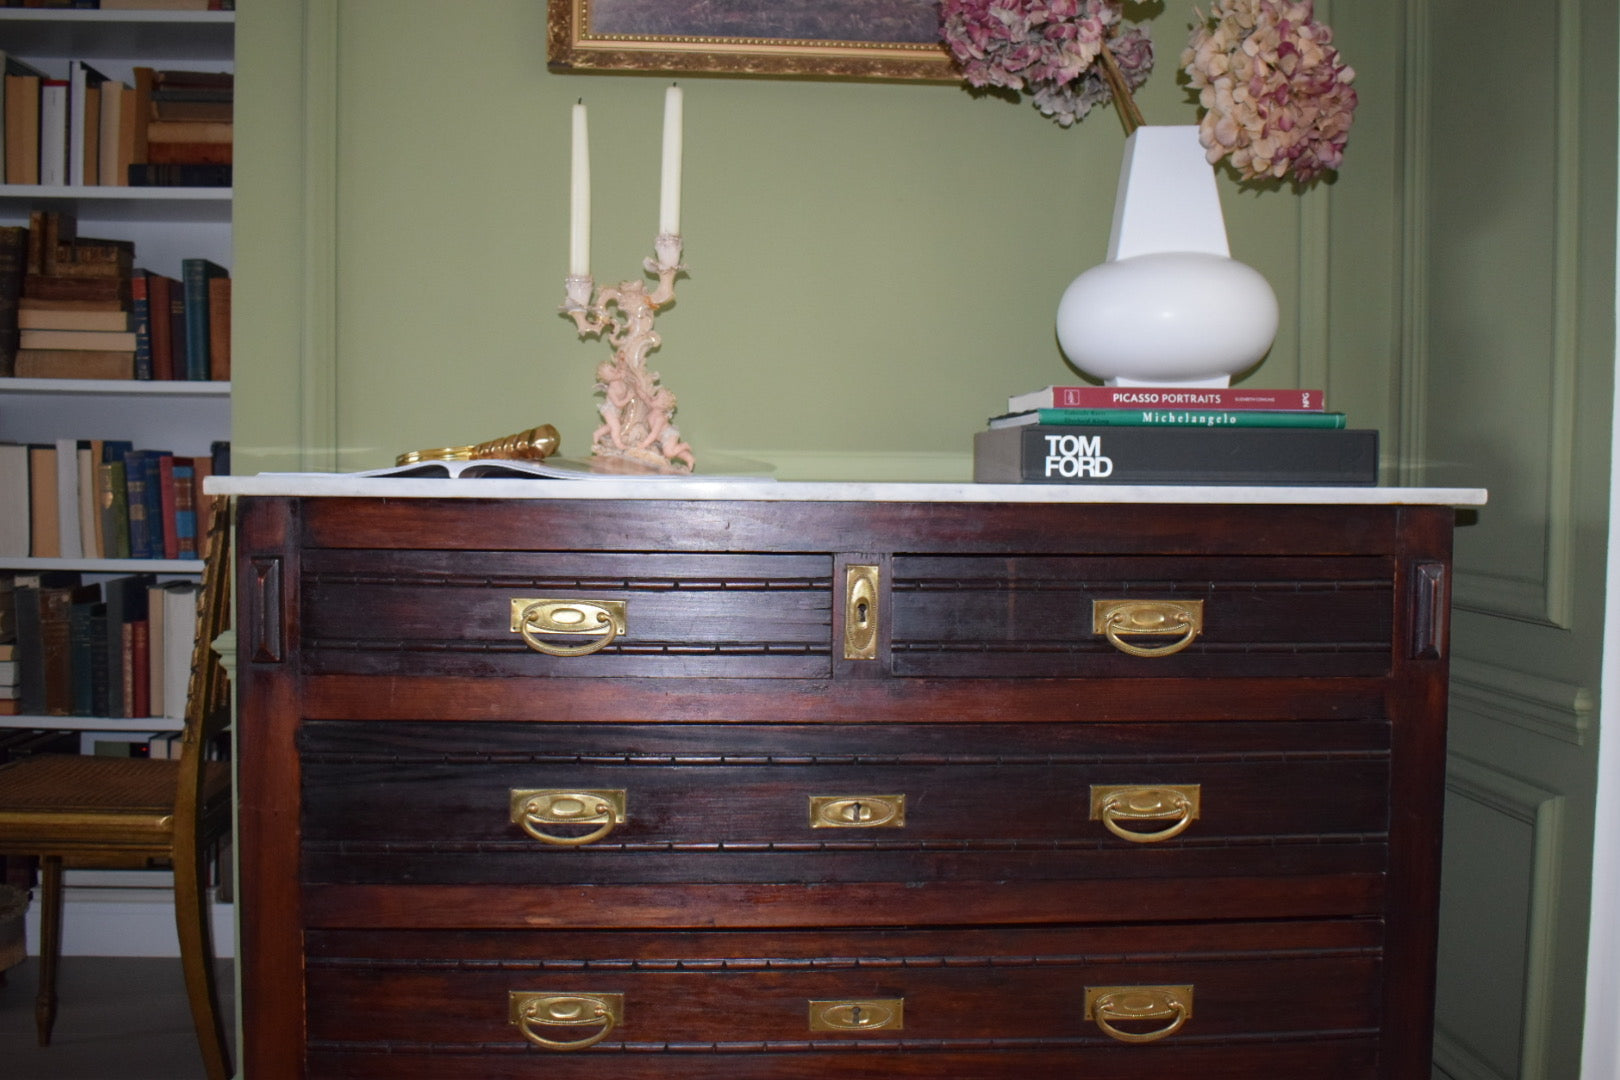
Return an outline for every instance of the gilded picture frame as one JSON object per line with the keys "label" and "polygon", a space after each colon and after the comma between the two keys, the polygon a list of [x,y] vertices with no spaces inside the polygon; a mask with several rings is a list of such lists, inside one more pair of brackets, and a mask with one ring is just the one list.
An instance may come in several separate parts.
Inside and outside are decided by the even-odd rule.
{"label": "gilded picture frame", "polygon": [[607,71],[955,81],[961,78],[939,36],[936,0],[687,0],[548,0],[548,63],[553,71]]}

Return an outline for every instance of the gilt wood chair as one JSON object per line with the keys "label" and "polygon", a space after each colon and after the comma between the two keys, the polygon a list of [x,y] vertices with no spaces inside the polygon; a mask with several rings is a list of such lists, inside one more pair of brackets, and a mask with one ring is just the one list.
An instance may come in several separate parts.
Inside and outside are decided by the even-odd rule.
{"label": "gilt wood chair", "polygon": [[210,643],[229,625],[229,517],[227,499],[210,501],[203,578],[179,759],[150,760],[68,755],[38,755],[0,768],[0,855],[38,856],[41,864],[40,972],[36,1020],[39,1044],[48,1046],[56,1012],[56,974],[60,956],[63,908],[62,877],[64,867],[120,868],[171,865],[174,876],[175,914],[187,994],[209,1080],[224,1080],[232,1074],[217,990],[209,907],[204,887],[207,852],[231,828],[231,782],[228,762],[208,761],[208,746],[229,720],[229,691],[225,672]]}

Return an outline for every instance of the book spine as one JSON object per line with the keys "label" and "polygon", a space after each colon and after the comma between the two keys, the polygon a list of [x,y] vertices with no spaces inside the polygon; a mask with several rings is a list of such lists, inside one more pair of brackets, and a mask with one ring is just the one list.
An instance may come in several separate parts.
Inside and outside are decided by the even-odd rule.
{"label": "book spine", "polygon": [[103,461],[98,468],[98,501],[101,517],[101,528],[106,544],[106,557],[120,559],[131,558],[127,492],[125,466],[123,460]]}
{"label": "book spine", "polygon": [[19,583],[14,586],[13,595],[17,641],[19,711],[23,714],[39,715],[45,712],[45,670],[42,614],[43,608],[42,588],[35,584]]}
{"label": "book spine", "polygon": [[71,713],[75,716],[95,716],[93,675],[95,644],[92,637],[92,628],[95,603],[87,600],[78,600],[72,603],[69,613],[69,648],[71,703]]}
{"label": "book spine", "polygon": [[974,479],[979,482],[1081,484],[1372,486],[1377,483],[1378,433],[1374,430],[1289,428],[1235,428],[1219,430],[1180,428],[1027,426],[978,432],[975,437]]}
{"label": "book spine", "polygon": [[1044,390],[1009,398],[1008,413],[1048,408],[1187,408],[1198,409],[1323,411],[1324,392],[1317,389],[1180,388],[1168,387],[1055,386]]}
{"label": "book spine", "polygon": [[161,485],[161,458],[167,455],[167,451],[152,451],[145,454],[143,459],[145,486],[144,490],[147,539],[144,557],[158,559],[165,558],[165,536],[166,526]]}
{"label": "book spine", "polygon": [[72,715],[73,698],[70,623],[71,589],[65,588],[43,588],[41,596],[41,639],[43,644],[45,687],[44,712],[48,715],[63,716]]}
{"label": "book spine", "polygon": [[1335,429],[1346,427],[1346,413],[1258,410],[1200,410],[1149,408],[1129,409],[1035,409],[1036,423],[1047,425],[1229,427],[1292,427]]}
{"label": "book spine", "polygon": [[201,259],[184,259],[182,263],[182,288],[184,296],[185,322],[185,379],[200,381],[209,379],[209,307],[208,282],[211,275],[209,262]]}
{"label": "book spine", "polygon": [[134,558],[146,558],[150,549],[150,532],[147,515],[145,451],[135,451],[125,455],[123,459],[129,533],[129,557]]}
{"label": "book spine", "polygon": [[135,325],[136,344],[134,364],[135,378],[141,380],[151,380],[153,376],[153,361],[149,286],[148,275],[136,272],[131,279],[132,312]]}
{"label": "book spine", "polygon": [[27,239],[27,229],[21,226],[0,226],[0,377],[13,375],[19,335],[19,307],[25,270]]}
{"label": "book spine", "polygon": [[160,509],[159,518],[162,523],[162,557],[170,560],[179,559],[179,537],[176,529],[177,513],[177,498],[174,457],[165,452],[156,458],[158,487],[160,498]]}
{"label": "book spine", "polygon": [[146,162],[129,165],[128,175],[130,186],[185,187],[230,187],[232,183],[232,164],[151,163]]}

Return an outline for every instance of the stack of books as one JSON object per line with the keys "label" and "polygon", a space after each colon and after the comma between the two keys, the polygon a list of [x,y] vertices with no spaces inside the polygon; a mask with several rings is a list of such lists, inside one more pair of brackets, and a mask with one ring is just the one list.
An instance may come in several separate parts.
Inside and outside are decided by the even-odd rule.
{"label": "stack of books", "polygon": [[133,67],[132,86],[110,78],[83,59],[68,60],[64,69],[44,70],[6,55],[0,93],[0,114],[4,128],[3,155],[4,183],[49,186],[170,186],[229,187],[232,179],[231,155],[234,78],[231,73]]}
{"label": "stack of books", "polygon": [[991,418],[986,429],[975,435],[974,480],[999,483],[1373,486],[1377,482],[1378,432],[1347,428],[1344,413],[1327,411],[1320,390],[1111,386],[1053,386],[1009,398],[1007,412]]}
{"label": "stack of books", "polygon": [[27,227],[0,227],[0,376],[120,380],[230,380],[231,287],[228,269],[203,257],[182,258],[179,279],[138,267],[133,242],[77,237],[77,220],[68,212],[34,211]]}

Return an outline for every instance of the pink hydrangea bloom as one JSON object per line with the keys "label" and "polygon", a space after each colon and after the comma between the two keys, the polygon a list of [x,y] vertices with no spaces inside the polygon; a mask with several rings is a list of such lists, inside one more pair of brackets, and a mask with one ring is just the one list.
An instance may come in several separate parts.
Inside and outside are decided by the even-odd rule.
{"label": "pink hydrangea bloom", "polygon": [[1121,29],[1120,0],[943,0],[941,7],[942,36],[970,85],[1002,87],[1030,93],[1039,111],[1067,127],[1085,116],[1092,106],[1110,97],[1097,63],[1105,40],[1131,89],[1144,84],[1152,68],[1152,43],[1140,29]]}
{"label": "pink hydrangea bloom", "polygon": [[1358,97],[1351,85],[1355,74],[1332,45],[1332,29],[1314,19],[1312,0],[1213,0],[1210,20],[1198,23],[1180,60],[1201,105],[1200,137],[1212,165],[1225,157],[1247,179],[1294,177],[1303,183],[1340,166]]}

